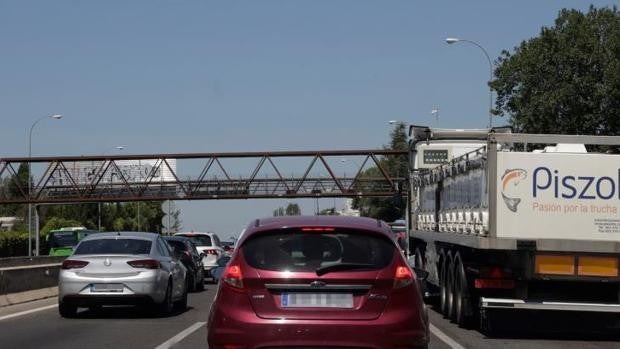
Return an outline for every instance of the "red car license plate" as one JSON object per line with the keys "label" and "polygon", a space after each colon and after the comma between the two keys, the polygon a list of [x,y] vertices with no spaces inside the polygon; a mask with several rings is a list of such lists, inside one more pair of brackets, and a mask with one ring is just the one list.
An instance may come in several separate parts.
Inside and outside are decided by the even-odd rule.
{"label": "red car license plate", "polygon": [[281,296],[281,303],[284,308],[298,307],[307,308],[313,307],[334,308],[353,308],[353,295],[350,293],[283,293]]}

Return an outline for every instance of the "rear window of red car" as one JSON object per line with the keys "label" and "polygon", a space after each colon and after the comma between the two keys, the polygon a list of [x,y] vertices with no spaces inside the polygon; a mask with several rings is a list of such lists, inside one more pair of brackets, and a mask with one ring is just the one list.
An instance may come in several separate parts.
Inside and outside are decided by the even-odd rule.
{"label": "rear window of red car", "polygon": [[369,264],[368,270],[381,269],[390,264],[396,250],[392,242],[381,236],[360,231],[350,230],[338,230],[326,232],[304,231],[296,229],[262,232],[248,239],[241,248],[246,261],[251,266],[258,269],[277,271],[311,271],[334,264],[347,263],[354,263]]}

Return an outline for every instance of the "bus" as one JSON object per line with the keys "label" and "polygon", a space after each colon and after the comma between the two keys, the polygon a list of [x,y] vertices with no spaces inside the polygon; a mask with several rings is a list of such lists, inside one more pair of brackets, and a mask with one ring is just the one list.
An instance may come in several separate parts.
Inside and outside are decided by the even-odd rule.
{"label": "bus", "polygon": [[47,236],[48,247],[50,247],[49,256],[70,256],[72,253],[74,248],[80,240],[89,235],[95,233],[99,232],[95,230],[89,230],[84,227],[64,227],[57,230],[51,230]]}

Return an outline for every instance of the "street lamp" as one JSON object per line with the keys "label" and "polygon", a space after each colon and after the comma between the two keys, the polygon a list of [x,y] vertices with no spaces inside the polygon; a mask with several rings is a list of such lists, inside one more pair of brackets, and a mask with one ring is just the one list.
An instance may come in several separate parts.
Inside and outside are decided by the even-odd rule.
{"label": "street lamp", "polygon": [[431,111],[431,115],[435,116],[436,126],[439,127],[439,107],[434,107]]}
{"label": "street lamp", "polygon": [[486,57],[489,64],[489,69],[490,73],[489,78],[489,122],[488,127],[491,128],[492,126],[493,107],[492,106],[492,89],[490,84],[493,78],[493,65],[489,55],[485,48],[476,42],[471,40],[463,39],[449,37],[445,39],[447,44],[453,44],[459,42],[464,42],[472,44],[476,46],[481,49]]}
{"label": "street lamp", "polygon": [[[41,121],[48,118],[58,120],[62,118],[62,115],[58,114],[52,114],[40,118],[34,121],[30,128],[29,137],[28,169],[28,202],[29,200],[28,209],[28,225],[29,235],[28,252],[28,256],[32,256],[32,202],[31,204],[32,197],[31,168],[32,146],[32,137],[33,131],[36,125]],[[35,247],[37,257],[39,254],[39,234],[37,230]]]}
{"label": "street lamp", "polygon": [[[99,200],[98,205],[98,230],[101,231],[101,203]],[[119,152],[125,149],[125,146],[116,146],[114,147],[109,149],[103,152],[105,153],[101,154],[104,155],[106,154],[108,150],[115,149],[119,151]]]}

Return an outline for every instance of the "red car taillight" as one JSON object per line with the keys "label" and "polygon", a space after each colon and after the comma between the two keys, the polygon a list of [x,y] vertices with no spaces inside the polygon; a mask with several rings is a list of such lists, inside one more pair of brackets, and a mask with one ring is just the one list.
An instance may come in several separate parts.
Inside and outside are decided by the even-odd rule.
{"label": "red car taillight", "polygon": [[205,250],[206,254],[215,255],[217,256],[218,255],[217,250],[206,250],[206,252]]}
{"label": "red car taillight", "polygon": [[241,269],[239,265],[229,265],[226,269],[223,274],[222,280],[227,284],[235,288],[239,289],[243,289],[244,285],[243,286],[242,274]]}
{"label": "red car taillight", "polygon": [[397,266],[395,273],[395,277],[394,288],[401,288],[412,284],[414,280],[414,275],[410,268],[406,266]]}
{"label": "red car taillight", "polygon": [[127,264],[134,268],[155,269],[159,269],[161,266],[159,262],[159,261],[151,259],[143,259],[145,260],[140,260],[128,261]]}
{"label": "red car taillight", "polygon": [[71,269],[75,269],[82,268],[89,264],[90,263],[86,261],[74,260],[64,260],[62,264],[61,269],[66,269],[64,270]]}

